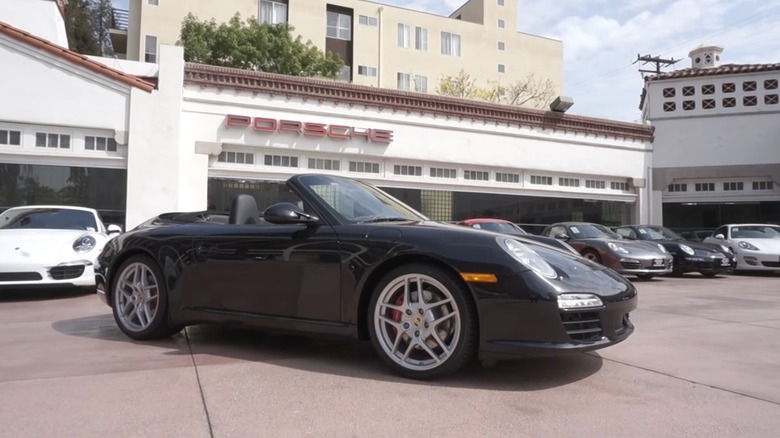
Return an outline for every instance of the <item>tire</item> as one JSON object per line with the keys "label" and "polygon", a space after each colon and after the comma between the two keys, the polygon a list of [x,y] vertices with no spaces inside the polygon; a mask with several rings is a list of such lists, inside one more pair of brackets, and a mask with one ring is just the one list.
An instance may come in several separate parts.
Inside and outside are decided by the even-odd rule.
{"label": "tire", "polygon": [[582,251],[581,255],[587,259],[599,264],[602,264],[602,261],[600,255],[595,251],[591,249],[587,249]]}
{"label": "tire", "polygon": [[[459,370],[475,357],[478,343],[478,332],[476,310],[467,290],[453,275],[437,267],[426,264],[409,264],[397,268],[387,274],[379,283],[374,291],[368,307],[368,328],[371,341],[375,349],[384,362],[397,373],[408,378],[424,380],[440,378]],[[417,294],[420,283],[424,293]],[[421,295],[423,299],[422,307],[417,299]]]}
{"label": "tire", "polygon": [[638,274],[636,275],[639,279],[644,280],[648,280],[652,279],[655,275],[656,274]]}
{"label": "tire", "polygon": [[137,255],[129,258],[120,266],[113,281],[111,293],[111,305],[115,321],[122,332],[129,337],[136,340],[150,340],[171,336],[182,329],[169,326],[167,319],[168,299],[167,288],[161,271],[153,259],[145,255]]}
{"label": "tire", "polygon": [[711,278],[716,276],[720,273],[716,272],[701,272],[701,273],[704,277],[708,277]]}

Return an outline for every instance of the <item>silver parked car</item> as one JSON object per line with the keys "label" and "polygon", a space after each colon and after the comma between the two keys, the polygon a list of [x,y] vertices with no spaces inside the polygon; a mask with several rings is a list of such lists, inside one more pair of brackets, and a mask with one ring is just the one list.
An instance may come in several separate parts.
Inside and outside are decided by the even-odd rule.
{"label": "silver parked car", "polygon": [[727,224],[716,229],[711,237],[707,237],[703,242],[723,245],[731,249],[737,258],[736,270],[747,270],[780,271],[780,226],[771,224]]}

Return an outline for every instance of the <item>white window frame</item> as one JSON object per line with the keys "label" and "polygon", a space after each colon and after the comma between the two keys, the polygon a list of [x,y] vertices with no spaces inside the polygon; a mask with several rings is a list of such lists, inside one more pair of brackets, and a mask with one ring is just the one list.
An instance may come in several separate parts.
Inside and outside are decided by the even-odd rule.
{"label": "white window frame", "polygon": [[147,4],[151,6],[159,6],[159,0],[147,0]]}
{"label": "white window frame", "polygon": [[231,164],[235,164],[253,166],[255,165],[255,155],[253,152],[233,151],[222,151],[219,155],[216,161],[220,163]]}
{"label": "white window frame", "polygon": [[505,73],[506,71],[505,65],[503,64],[498,64],[498,72],[501,73]]}
{"label": "white window frame", "polygon": [[377,75],[377,71],[376,67],[366,66],[362,65],[358,65],[358,75],[374,77],[378,76]]}
{"label": "white window frame", "polygon": [[498,28],[504,29],[505,27],[505,21],[503,19],[499,19],[498,18],[497,23]]}
{"label": "white window frame", "polygon": [[[60,149],[72,149],[72,138],[70,134],[55,133],[53,132],[37,131],[35,134],[36,138],[35,143],[35,148]],[[38,141],[38,136],[44,135],[44,145],[40,145]],[[67,146],[63,147],[62,144],[67,142]],[[56,145],[51,145],[56,143]]]}
{"label": "white window frame", "polygon": [[399,72],[397,74],[397,89],[400,90],[409,91],[411,83],[411,75],[407,73]]}
{"label": "white window frame", "polygon": [[[144,61],[150,63],[157,63],[158,51],[158,46],[157,48],[158,41],[157,37],[153,35],[145,35],[144,43]],[[152,49],[150,52],[150,45]],[[150,44],[150,40],[152,43]]]}
{"label": "white window frame", "polygon": [[398,47],[409,48],[411,44],[411,29],[409,24],[398,23],[397,28],[397,41]]}
{"label": "white window frame", "polygon": [[[351,18],[349,15],[327,10],[326,29],[326,37],[329,38],[351,41],[351,28],[352,30]],[[336,19],[336,25],[331,25],[331,19],[334,15]],[[345,38],[342,31],[346,31],[348,36]]]}
{"label": "white window frame", "polygon": [[[296,156],[276,154],[266,153],[263,156],[263,165],[271,167],[299,168],[299,158]],[[268,162],[270,157],[270,165]]]}
{"label": "white window frame", "polygon": [[[288,4],[287,2],[272,0],[260,0],[258,4],[259,12],[258,10],[259,23],[263,24],[267,23],[273,25],[287,23]],[[264,5],[270,5],[270,16],[264,12]]]}
{"label": "white window frame", "polygon": [[364,15],[359,15],[358,24],[373,27],[377,27],[378,24],[377,17]]}
{"label": "white window frame", "polygon": [[497,47],[498,50],[501,51],[505,51],[505,42],[501,41],[499,41]]}
{"label": "white window frame", "polygon": [[415,75],[414,80],[414,91],[419,92],[427,93],[427,76],[417,75]]}
{"label": "white window frame", "polygon": [[[5,132],[5,138],[6,136],[5,142],[0,142],[0,146],[22,146],[23,134],[21,130],[10,129],[2,128],[0,132]],[[14,144],[11,140],[13,133],[17,133],[19,142]]]}
{"label": "white window frame", "polygon": [[442,31],[441,34],[441,54],[446,55],[460,57],[461,55],[461,42],[462,44],[461,35]]}
{"label": "white window frame", "polygon": [[[88,151],[107,152],[118,152],[118,146],[114,138],[110,137],[96,136],[91,136],[89,135],[84,137],[84,149]],[[91,143],[91,148],[89,147]]]}
{"label": "white window frame", "polygon": [[419,27],[415,27],[415,50],[428,51],[428,35],[427,28]]}

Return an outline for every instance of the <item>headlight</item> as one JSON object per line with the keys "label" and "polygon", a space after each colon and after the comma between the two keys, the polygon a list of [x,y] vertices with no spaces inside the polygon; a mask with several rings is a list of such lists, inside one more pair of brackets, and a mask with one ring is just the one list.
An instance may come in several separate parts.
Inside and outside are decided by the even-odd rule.
{"label": "headlight", "polygon": [[695,251],[690,247],[684,244],[682,244],[679,246],[682,251],[689,255],[694,255],[695,253]]}
{"label": "headlight", "polygon": [[744,249],[756,251],[760,249],[748,242],[742,241],[741,241],[737,243],[739,247]]}
{"label": "headlight", "polygon": [[592,294],[563,294],[559,295],[557,300],[559,309],[572,309],[591,308],[602,307],[603,304],[599,297]]}
{"label": "headlight", "polygon": [[74,242],[72,247],[75,252],[79,253],[88,252],[92,250],[96,246],[96,241],[93,237],[89,235],[85,235],[77,239]]}
{"label": "headlight", "polygon": [[665,247],[662,244],[658,243],[657,245],[659,249],[662,253],[667,253],[667,251]]}
{"label": "headlight", "polygon": [[612,242],[608,242],[608,247],[612,250],[618,253],[624,254],[628,254],[630,252],[621,246]]}
{"label": "headlight", "polygon": [[721,245],[721,247],[726,254],[733,254],[733,251],[728,247],[724,245]]}
{"label": "headlight", "polygon": [[495,239],[499,246],[507,252],[511,256],[518,261],[535,272],[547,278],[556,278],[557,274],[553,267],[534,251],[519,241],[509,238],[500,236]]}

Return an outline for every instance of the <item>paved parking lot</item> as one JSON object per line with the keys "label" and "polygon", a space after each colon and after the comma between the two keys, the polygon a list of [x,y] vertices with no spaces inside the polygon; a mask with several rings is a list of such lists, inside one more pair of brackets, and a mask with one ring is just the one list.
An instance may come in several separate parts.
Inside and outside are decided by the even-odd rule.
{"label": "paved parking lot", "polygon": [[397,378],[384,368],[367,343],[336,342],[196,326],[170,340],[138,344],[123,336],[114,324],[109,309],[90,294],[0,294],[0,437],[62,437],[393,436],[595,436],[690,437],[779,436],[780,420],[780,276],[730,276],[711,279],[692,276],[638,282],[640,307],[632,316],[638,331],[623,344],[591,354],[500,363],[491,368],[473,367],[447,380],[427,384]]}

